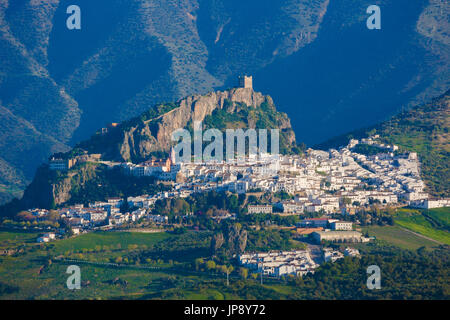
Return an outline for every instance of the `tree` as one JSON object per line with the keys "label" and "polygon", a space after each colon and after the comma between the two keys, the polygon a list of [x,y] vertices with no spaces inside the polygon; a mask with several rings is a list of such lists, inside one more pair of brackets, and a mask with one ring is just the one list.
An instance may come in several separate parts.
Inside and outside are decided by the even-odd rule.
{"label": "tree", "polygon": [[208,262],[207,260],[206,267],[209,271],[216,269],[214,268],[216,268],[216,264],[213,260],[209,260]]}
{"label": "tree", "polygon": [[198,270],[196,271],[200,270],[200,267],[205,263],[202,258],[198,258],[196,259],[195,260],[195,270]]}
{"label": "tree", "polygon": [[228,272],[228,269],[226,265],[222,265],[221,264],[220,269],[219,271],[225,274],[229,273]]}
{"label": "tree", "polygon": [[173,210],[175,214],[185,214],[190,211],[190,207],[186,200],[182,199],[177,199],[174,201]]}
{"label": "tree", "polygon": [[344,205],[345,204],[346,205],[350,205],[351,203],[351,199],[347,197],[343,197],[342,201]]}
{"label": "tree", "polygon": [[211,245],[212,253],[214,254],[218,253],[216,252],[221,248],[225,241],[224,237],[222,233],[219,233],[214,235],[211,241]]}
{"label": "tree", "polygon": [[17,218],[23,221],[28,221],[35,220],[35,218],[30,212],[26,211],[22,211],[17,214]]}
{"label": "tree", "polygon": [[47,216],[47,219],[54,222],[58,221],[60,218],[60,217],[59,213],[55,210],[50,210]]}
{"label": "tree", "polygon": [[228,209],[232,211],[236,211],[237,210],[239,205],[238,204],[238,197],[235,195],[231,195],[228,199]]}
{"label": "tree", "polygon": [[243,280],[247,279],[248,275],[248,269],[243,267],[242,266],[239,270],[239,273],[242,279],[245,279]]}
{"label": "tree", "polygon": [[252,195],[251,194],[248,198],[248,203],[257,204],[258,202],[258,198],[256,196]]}

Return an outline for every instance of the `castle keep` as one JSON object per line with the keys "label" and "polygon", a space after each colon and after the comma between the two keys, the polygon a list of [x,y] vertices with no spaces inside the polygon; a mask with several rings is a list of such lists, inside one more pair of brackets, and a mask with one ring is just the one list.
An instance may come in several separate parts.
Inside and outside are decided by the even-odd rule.
{"label": "castle keep", "polygon": [[238,77],[239,83],[239,87],[242,88],[248,88],[252,89],[252,76],[248,76],[244,75],[245,76],[240,76]]}

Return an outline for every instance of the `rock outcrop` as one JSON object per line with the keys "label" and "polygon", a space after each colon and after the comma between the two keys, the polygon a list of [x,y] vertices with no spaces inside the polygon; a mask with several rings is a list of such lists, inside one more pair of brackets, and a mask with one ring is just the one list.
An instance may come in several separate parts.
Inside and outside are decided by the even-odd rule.
{"label": "rock outcrop", "polygon": [[[233,121],[239,123],[244,130],[248,128],[263,129],[280,129],[280,152],[289,152],[296,147],[295,134],[291,127],[290,121],[286,114],[278,112],[270,96],[264,95],[249,88],[234,88],[229,90],[213,92],[203,95],[196,95],[187,97],[175,103],[156,106],[139,117],[129,120],[109,129],[107,133],[98,133],[90,139],[79,144],[74,149],[67,153],[56,155],[67,159],[82,149],[92,153],[101,153],[103,160],[130,161],[137,162],[147,160],[156,153],[168,152],[173,144],[171,140],[172,133],[177,129],[184,128],[192,129],[193,123],[197,121],[203,122],[218,123],[226,127],[235,127]],[[85,200],[93,197],[88,190],[98,190],[97,185],[112,185],[117,182],[107,180],[105,166],[97,163],[86,163],[72,168],[67,172],[51,170],[46,164],[39,167],[32,182],[26,189],[18,207],[22,209],[35,208],[50,208],[69,203],[75,198]],[[245,246],[245,235],[238,236],[236,247]],[[112,188],[111,194],[105,191],[108,196],[115,196],[116,189]],[[230,116],[225,121],[221,118],[225,115]]]}
{"label": "rock outcrop", "polygon": [[[122,138],[119,142],[119,154],[113,154],[109,156],[117,160],[132,161],[136,159],[141,160],[146,158],[154,152],[161,151],[168,152],[173,144],[171,140],[171,136],[174,131],[180,128],[185,128],[197,121],[203,122],[207,116],[212,115],[215,110],[220,109],[224,109],[228,113],[234,113],[239,111],[239,106],[243,104],[251,108],[258,108],[264,103],[271,107],[276,114],[276,123],[274,126],[266,129],[276,128],[280,129],[285,138],[285,143],[295,146],[295,135],[291,127],[289,118],[283,113],[276,112],[272,97],[264,95],[249,88],[236,88],[224,91],[211,92],[205,95],[196,95],[187,97],[177,102],[178,107],[153,119],[142,121],[123,132]],[[248,118],[246,120],[249,128],[256,128],[257,119]]]}

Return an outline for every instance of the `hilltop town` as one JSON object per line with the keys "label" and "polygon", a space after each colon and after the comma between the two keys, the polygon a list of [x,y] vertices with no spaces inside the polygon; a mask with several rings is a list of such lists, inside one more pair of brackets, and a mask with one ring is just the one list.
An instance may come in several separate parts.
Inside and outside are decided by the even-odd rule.
{"label": "hilltop town", "polygon": [[[359,140],[351,140],[348,145],[337,150],[324,151],[309,149],[305,155],[279,155],[263,154],[253,158],[247,158],[245,163],[214,162],[208,163],[177,163],[173,151],[168,159],[159,161],[147,161],[139,164],[98,161],[117,173],[137,177],[150,176],[162,181],[170,182],[172,190],[151,195],[129,197],[128,201],[132,207],[140,207],[148,209],[159,199],[170,198],[185,198],[195,193],[208,191],[229,192],[240,194],[251,192],[284,192],[293,195],[292,199],[273,204],[278,213],[286,215],[313,212],[327,214],[337,213],[352,214],[361,207],[374,203],[387,206],[395,206],[408,205],[416,207],[430,208],[448,206],[448,199],[429,199],[429,195],[425,192],[425,186],[420,177],[420,163],[415,153],[397,153],[399,147],[377,143],[377,136]],[[370,146],[384,151],[370,156],[353,151],[356,146]],[[249,206],[249,213],[272,213],[272,206]],[[64,170],[59,160],[52,160],[49,167],[54,170]],[[108,204],[97,202],[90,207],[100,208],[109,206]]]}
{"label": "hilltop town", "polygon": [[[236,194],[249,194],[282,193],[289,195],[288,199],[273,203],[247,204],[246,214],[277,214],[281,216],[298,216],[302,218],[296,229],[298,236],[309,236],[312,242],[334,241],[354,243],[371,241],[362,235],[348,219],[358,211],[373,205],[384,207],[397,207],[408,206],[420,208],[431,208],[449,206],[449,199],[431,199],[425,191],[425,186],[420,177],[420,163],[415,153],[400,153],[398,146],[379,143],[377,135],[361,140],[351,140],[347,146],[327,151],[308,149],[305,155],[282,155],[262,154],[246,158],[245,163],[214,162],[210,163],[177,162],[173,149],[168,159],[146,161],[138,164],[102,161],[98,155],[86,155],[78,157],[77,161],[99,162],[116,174],[137,177],[152,177],[169,185],[171,190],[150,195],[142,195],[125,198],[110,198],[105,201],[92,201],[86,208],[82,203],[56,209],[57,214],[71,226],[74,234],[98,230],[113,229],[145,220],[156,228],[167,228],[175,223],[166,216],[154,213],[155,203],[161,200],[187,198],[199,193],[214,191]],[[275,276],[290,274],[302,275],[315,270],[319,264],[311,259],[309,251],[292,251],[294,252],[247,253],[239,257],[241,264],[264,274]],[[52,158],[49,165],[51,170],[60,171],[68,170],[70,162]],[[337,251],[328,252],[324,250],[320,261],[334,261],[343,257],[344,253]],[[50,211],[43,209],[30,209],[29,213],[38,219],[45,220]],[[49,242],[56,238],[56,234],[48,233],[39,238],[37,242]],[[236,213],[228,212],[212,219],[236,219]],[[378,151],[372,155],[363,154],[368,148]],[[308,218],[307,214],[318,214],[320,218]],[[132,211],[124,211],[124,205]],[[347,255],[359,255],[353,252]]]}
{"label": "hilltop town", "polygon": [[[113,230],[141,226],[155,230],[169,230],[180,226],[196,227],[186,221],[196,213],[188,210],[176,219],[160,212],[156,204],[179,199],[192,199],[199,194],[215,193],[248,197],[253,196],[253,200],[244,200],[245,208],[239,212],[247,216],[263,214],[284,217],[298,217],[297,224],[289,224],[285,227],[294,232],[296,238],[309,243],[340,242],[353,243],[368,242],[372,239],[363,235],[359,227],[362,222],[351,217],[374,206],[378,208],[398,208],[408,206],[414,208],[428,209],[450,206],[450,199],[435,199],[429,196],[421,176],[421,166],[417,153],[402,150],[396,145],[383,143],[377,134],[367,138],[351,139],[347,145],[327,151],[308,149],[301,153],[279,154],[260,149],[255,153],[249,153],[242,159],[211,160],[197,157],[181,158],[172,146],[168,158],[150,156],[140,163],[105,159],[102,154],[81,150],[74,154],[65,157],[53,156],[47,166],[49,171],[69,178],[75,174],[72,170],[87,165],[101,166],[117,180],[126,177],[133,179],[151,178],[153,184],[164,185],[164,191],[122,197],[118,196],[102,199],[88,198],[89,202],[68,204],[63,201],[54,208],[30,208],[21,213],[40,223],[52,216],[54,220],[63,221],[67,228],[47,228],[46,233],[37,238],[37,242],[50,242],[62,238],[98,230]],[[288,274],[303,275],[316,269],[322,262],[338,260],[345,255],[358,256],[358,251],[348,247],[344,252],[323,248],[319,258],[312,259],[310,250],[259,252],[240,252],[239,263],[259,273],[274,276],[280,276]],[[223,220],[238,221],[242,218],[236,210],[217,210],[210,218],[220,224]],[[252,77],[239,77],[239,87],[246,96],[252,92]],[[99,134],[106,134],[109,129],[105,128]],[[120,125],[112,124],[112,131]],[[277,195],[277,201],[268,200]]]}

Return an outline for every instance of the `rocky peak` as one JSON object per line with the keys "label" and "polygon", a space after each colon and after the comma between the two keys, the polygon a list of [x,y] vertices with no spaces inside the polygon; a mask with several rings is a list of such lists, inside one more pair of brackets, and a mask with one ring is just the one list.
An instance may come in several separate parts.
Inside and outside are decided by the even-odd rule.
{"label": "rocky peak", "polygon": [[[227,112],[232,113],[237,112],[237,105],[244,104],[251,108],[258,108],[265,102],[273,106],[273,101],[270,96],[266,96],[259,92],[255,92],[252,88],[234,88],[229,90],[212,92],[202,95],[195,95],[184,98],[177,103],[178,107],[156,118],[150,119],[141,123],[124,133],[124,137],[120,147],[120,158],[124,160],[141,159],[156,151],[169,151],[172,144],[171,137],[172,132],[180,128],[185,128],[191,123],[195,121],[199,121],[203,122],[207,116],[212,115],[216,109],[222,109],[226,108]],[[284,115],[279,129],[291,129],[289,119],[283,119],[288,117]],[[289,140],[295,142],[295,138]]]}

